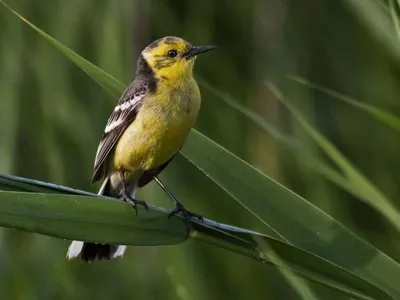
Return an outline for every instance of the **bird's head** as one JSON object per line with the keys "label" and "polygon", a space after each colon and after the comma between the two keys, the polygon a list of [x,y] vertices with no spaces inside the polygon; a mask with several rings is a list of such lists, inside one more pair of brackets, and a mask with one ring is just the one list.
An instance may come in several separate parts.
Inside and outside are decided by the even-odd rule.
{"label": "bird's head", "polygon": [[142,72],[144,68],[140,64],[147,64],[148,72],[152,71],[153,75],[158,79],[168,84],[174,85],[185,79],[191,78],[195,59],[198,54],[204,53],[214,49],[216,46],[193,46],[182,38],[169,36],[170,37],[165,37],[155,41],[145,48],[142,52],[142,56],[138,62],[138,72]]}

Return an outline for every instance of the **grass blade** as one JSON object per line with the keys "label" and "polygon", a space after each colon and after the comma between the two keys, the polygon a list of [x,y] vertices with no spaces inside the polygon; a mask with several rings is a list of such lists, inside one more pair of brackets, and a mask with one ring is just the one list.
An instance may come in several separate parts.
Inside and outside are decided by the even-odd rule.
{"label": "grass blade", "polygon": [[320,174],[332,182],[358,197],[360,197],[359,193],[350,185],[345,177],[327,164],[310,153],[307,149],[302,146],[301,142],[296,139],[286,135],[269,123],[261,116],[255,112],[241,104],[236,100],[212,87],[210,84],[203,80],[200,81],[202,87],[205,88],[216,96],[220,100],[234,109],[240,112],[255,124],[259,126],[264,131],[270,135],[294,155],[298,157],[306,164],[316,172]]}
{"label": "grass blade", "polygon": [[[400,21],[397,13],[396,4],[395,0],[389,0],[389,8],[391,16],[397,36],[397,37],[400,42]],[[398,3],[400,3],[399,1]]]}
{"label": "grass blade", "polygon": [[281,266],[280,270],[282,274],[291,285],[296,291],[300,298],[304,300],[317,300],[318,298],[312,291],[305,280],[295,275],[295,272],[291,271],[288,266],[271,247],[269,247],[267,242],[263,239],[257,236],[254,236],[254,240],[256,241],[265,257],[266,257],[275,264]]}
{"label": "grass blade", "polygon": [[0,226],[10,227],[71,240],[74,239],[95,242],[106,241],[112,243],[121,242],[132,245],[167,245],[181,243],[186,239],[185,221],[178,218],[169,222],[166,212],[152,207],[147,214],[142,208],[136,217],[131,206],[118,201],[113,201],[102,197],[88,196],[32,193],[5,191],[0,191]]}
{"label": "grass blade", "polygon": [[[311,252],[338,265],[390,293],[394,293],[400,296],[400,290],[393,276],[400,276],[400,265],[381,252],[357,237],[335,220],[299,196],[279,184],[263,174],[222,147],[198,132],[192,131],[182,150],[183,155],[205,174],[236,200],[276,233],[282,241],[287,241],[298,247]],[[336,253],[345,250],[347,254],[345,259]]]}
{"label": "grass blade", "polygon": [[[65,239],[142,246],[170,245],[182,242],[186,239],[185,221],[180,218],[167,219],[167,210],[151,207],[148,212],[141,208],[139,215],[135,216],[131,206],[125,203],[108,198],[95,195],[89,196],[71,195],[68,188],[59,187],[60,192],[65,190],[66,194],[46,194],[30,192],[0,191],[0,225],[36,233],[44,234]],[[267,262],[279,268],[290,268],[298,275],[320,283],[357,299],[391,299],[387,294],[354,275],[316,256],[259,233],[214,222],[206,219],[204,224],[194,223],[195,229],[189,237],[229,249],[237,253]],[[260,239],[281,253],[282,263],[270,259],[269,254],[265,258],[252,240],[252,236]],[[40,188],[48,184],[39,183]],[[80,194],[87,194],[82,191],[75,191]],[[303,257],[297,262],[295,257]],[[51,184],[48,189],[53,189]],[[21,179],[15,179],[16,183]],[[371,297],[366,295],[377,295]]]}
{"label": "grass blade", "polygon": [[397,35],[396,29],[393,24],[389,9],[383,1],[375,0],[341,0],[353,11],[372,33],[376,39],[380,41],[393,56],[400,62],[400,44]]}
{"label": "grass blade", "polygon": [[5,3],[1,0],[0,2],[19,18],[21,20],[28,25],[48,41],[62,53],[66,56],[86,73],[104,88],[108,93],[114,97],[119,97],[121,93],[120,91],[125,89],[124,85],[116,79],[98,67],[88,61],[43,31],[27,20],[12,9]]}
{"label": "grass blade", "polygon": [[[193,129],[183,150],[185,156],[210,178],[268,226],[273,229],[282,240],[286,240],[298,247],[306,250],[328,260],[368,282],[368,287],[373,290],[375,286],[387,294],[400,296],[400,289],[396,281],[400,276],[400,266],[388,257],[354,235],[336,221],[297,195],[280,185]],[[103,73],[89,64],[82,57],[82,61],[76,60],[78,66],[98,82]],[[108,85],[108,89],[115,89],[122,92],[115,79],[109,76],[102,83]],[[340,251],[346,250],[346,257],[338,256],[338,245],[340,245]],[[68,58],[74,59],[74,55],[67,51],[62,51]],[[239,243],[238,233],[228,236]],[[284,249],[274,249],[283,258]],[[287,248],[288,244],[278,241],[278,245],[284,244]],[[253,251],[250,244],[246,251]],[[223,239],[215,239],[216,244]],[[233,243],[227,243],[232,247]],[[62,48],[61,44],[56,44]]]}
{"label": "grass blade", "polygon": [[396,228],[400,231],[400,215],[396,208],[386,196],[381,193],[375,186],[344,157],[336,147],[327,140],[324,136],[311,126],[301,114],[289,101],[285,99],[280,91],[273,84],[266,84],[269,88],[282,103],[287,107],[294,117],[309,134],[320,147],[337,165],[345,175],[350,184],[359,194],[363,200],[364,200],[386,217],[393,225]]}
{"label": "grass blade", "polygon": [[[297,276],[303,277],[315,282],[320,283],[335,290],[343,293],[353,298],[360,299],[369,299],[377,297],[391,297],[387,295],[377,294],[374,295],[370,293],[369,295],[361,294],[354,290],[347,289],[346,285],[341,285],[334,279],[335,275],[326,273],[321,269],[319,269],[320,265],[314,270],[307,269],[307,277],[304,277],[302,273],[297,270],[291,268],[291,264],[282,259],[281,255],[285,252],[273,245],[266,239],[259,236],[253,236],[263,254],[266,257],[276,265],[279,266],[287,279],[298,292],[303,299],[318,299],[306,285],[306,282]],[[314,264],[312,260],[304,257],[305,264],[310,266]],[[326,276],[321,276],[321,274],[328,275]],[[343,279],[342,275],[340,279]]]}
{"label": "grass blade", "polygon": [[330,96],[341,101],[351,105],[369,114],[373,117],[385,124],[398,131],[400,131],[400,118],[396,116],[384,111],[369,104],[361,102],[355,99],[330,89],[313,83],[301,77],[295,76],[289,76],[289,78],[301,84],[317,90]]}
{"label": "grass blade", "polygon": [[47,193],[71,194],[75,195],[92,196],[97,195],[95,194],[78,190],[54,184],[42,182],[37,180],[29,179],[12,175],[0,174],[0,190],[7,191],[7,190],[12,191],[28,192]]}

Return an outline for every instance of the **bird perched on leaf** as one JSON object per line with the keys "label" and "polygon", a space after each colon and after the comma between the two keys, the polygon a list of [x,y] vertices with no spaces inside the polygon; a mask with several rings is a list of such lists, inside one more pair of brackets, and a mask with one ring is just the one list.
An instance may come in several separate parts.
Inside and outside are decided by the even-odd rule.
{"label": "bird perched on leaf", "polygon": [[[193,69],[196,56],[216,48],[212,46],[194,46],[179,37],[165,37],[153,42],[143,50],[137,62],[136,76],[133,82],[127,87],[110,116],[106,126],[96,154],[92,183],[104,178],[103,184],[100,189],[99,194],[120,198],[133,205],[137,213],[137,205],[142,205],[147,208],[145,201],[135,199],[135,192],[154,179],[158,180],[157,176],[168,164],[183,145],[188,134],[195,122],[200,108],[201,97],[199,89],[193,77]],[[88,261],[115,258],[123,255],[127,246],[73,241],[69,248],[67,255],[69,259],[80,256],[83,261]],[[199,215],[190,213],[173,196],[175,207],[170,216],[181,211],[186,218],[197,217],[201,219]],[[162,183],[158,181],[163,188]]]}

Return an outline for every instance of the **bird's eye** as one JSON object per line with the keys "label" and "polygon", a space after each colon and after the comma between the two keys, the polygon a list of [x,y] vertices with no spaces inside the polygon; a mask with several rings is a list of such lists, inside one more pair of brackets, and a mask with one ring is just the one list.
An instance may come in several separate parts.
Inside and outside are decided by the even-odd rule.
{"label": "bird's eye", "polygon": [[171,49],[173,50],[168,50],[167,55],[169,58],[174,58],[176,57],[178,53],[177,50]]}

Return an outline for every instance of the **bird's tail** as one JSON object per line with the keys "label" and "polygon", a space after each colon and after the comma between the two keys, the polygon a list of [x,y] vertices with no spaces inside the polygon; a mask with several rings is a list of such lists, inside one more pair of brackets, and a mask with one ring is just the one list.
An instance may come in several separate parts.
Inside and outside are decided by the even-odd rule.
{"label": "bird's tail", "polygon": [[[109,244],[93,243],[78,241],[73,241],[70,246],[67,253],[67,258],[72,259],[80,256],[81,260],[85,262],[89,262],[97,260],[107,259],[111,259],[123,256],[126,249],[126,245],[113,245]],[[109,191],[110,187],[110,179],[107,177],[104,181],[98,193],[100,195],[110,195]]]}

